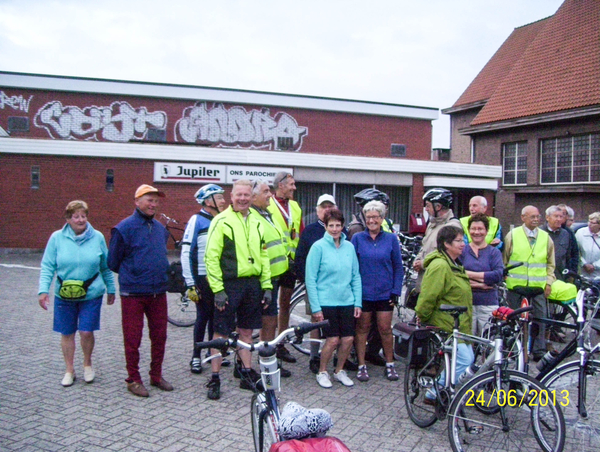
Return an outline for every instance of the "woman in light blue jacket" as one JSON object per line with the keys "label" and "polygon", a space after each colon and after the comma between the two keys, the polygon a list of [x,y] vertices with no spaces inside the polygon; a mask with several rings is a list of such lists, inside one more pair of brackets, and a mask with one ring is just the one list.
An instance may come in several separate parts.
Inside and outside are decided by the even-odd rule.
{"label": "woman in light blue jacket", "polygon": [[326,214],[324,220],[326,231],[324,237],[313,244],[307,257],[305,283],[312,313],[315,321],[329,320],[329,325],[324,331],[327,339],[321,352],[320,368],[316,378],[320,386],[330,388],[332,384],[326,367],[339,345],[337,365],[333,375],[334,379],[346,386],[353,386],[353,382],[347,375],[343,368],[352,346],[355,332],[355,319],[360,317],[362,305],[362,288],[358,260],[353,246],[342,232],[344,221],[343,213],[337,209],[333,209]]}
{"label": "woman in light blue jacket", "polygon": [[61,384],[66,387],[72,385],[75,380],[74,362],[75,342],[75,332],[79,330],[82,350],[84,355],[84,379],[87,384],[93,382],[95,375],[92,365],[91,357],[95,342],[94,331],[100,329],[100,312],[104,293],[108,290],[107,303],[111,306],[115,300],[115,286],[113,274],[107,265],[107,248],[104,236],[87,222],[88,207],[85,202],[77,200],[69,202],[65,211],[66,224],[62,229],[54,232],[48,242],[42,259],[38,295],[38,302],[43,309],[48,310],[50,285],[56,273],[57,279],[55,286],[54,315],[54,331],[61,333],[61,344],[66,367],[66,372]]}

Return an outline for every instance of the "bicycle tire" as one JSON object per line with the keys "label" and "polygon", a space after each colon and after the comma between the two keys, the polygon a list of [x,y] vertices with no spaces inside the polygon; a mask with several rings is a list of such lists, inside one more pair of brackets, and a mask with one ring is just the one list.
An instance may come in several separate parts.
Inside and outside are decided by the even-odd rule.
{"label": "bicycle tire", "polygon": [[252,395],[251,404],[251,420],[254,443],[256,452],[268,452],[271,447],[271,445],[279,441],[279,436],[277,432],[276,418],[270,408],[268,407],[263,393],[256,393]]}
{"label": "bicycle tire", "polygon": [[[308,299],[306,293],[306,289],[301,285],[297,285],[294,289],[290,304],[290,318],[289,323],[290,327],[297,325],[304,322],[311,322],[311,316],[306,313],[306,303],[308,303]],[[310,355],[310,342],[303,342],[299,344],[292,343],[291,344],[296,350],[305,355]]]}
{"label": "bicycle tire", "polygon": [[[576,325],[577,323],[577,312],[573,304],[568,304],[564,305],[557,302],[551,302],[549,305],[552,310],[551,318],[557,320]],[[568,343],[575,338],[578,330],[565,328],[562,332],[565,337],[559,340],[560,343]],[[551,332],[560,332],[561,329],[552,325],[548,325],[546,328]],[[550,334],[550,341],[555,342],[557,338],[554,334]]]}
{"label": "bicycle tire", "polygon": [[442,372],[444,366],[443,362],[436,353],[439,348],[435,346],[434,340],[429,340],[428,344],[431,354],[428,356],[433,356],[424,367],[417,367],[406,363],[404,383],[404,395],[407,412],[411,421],[421,428],[426,428],[434,424],[438,418],[435,406],[426,404],[425,400],[427,391],[432,390],[435,395],[435,385],[434,380],[438,378]]}
{"label": "bicycle tire", "polygon": [[[534,405],[540,394],[549,394],[546,386],[524,373],[507,370],[498,378],[495,370],[482,374],[467,382],[457,393],[453,399],[448,412],[448,433],[453,452],[476,452],[488,451],[493,452],[521,450],[537,450],[541,447],[545,452],[562,452],[565,441],[565,421],[561,408],[551,403]],[[493,413],[484,413],[475,407],[478,403],[485,404],[493,401],[502,406]],[[507,398],[508,391],[514,391],[514,399]]]}
{"label": "bicycle tire", "polygon": [[196,318],[196,308],[195,303],[188,299],[184,293],[167,293],[167,318],[168,322],[177,327],[189,327],[195,324]]}
{"label": "bicycle tire", "polygon": [[557,397],[564,397],[563,391],[567,391],[569,402],[562,407],[566,425],[566,445],[568,450],[577,451],[600,450],[600,360],[590,359],[586,364],[585,378],[582,396],[587,413],[587,418],[580,417],[578,409],[578,402],[579,374],[580,364],[579,360],[563,364],[554,369],[541,380],[551,391],[555,389]]}

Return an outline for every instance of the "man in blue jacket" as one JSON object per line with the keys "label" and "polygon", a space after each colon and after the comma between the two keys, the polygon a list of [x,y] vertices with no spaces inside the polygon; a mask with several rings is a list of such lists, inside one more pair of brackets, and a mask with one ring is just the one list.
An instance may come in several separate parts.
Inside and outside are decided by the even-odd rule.
{"label": "man in blue jacket", "polygon": [[167,259],[167,245],[168,233],[163,225],[153,218],[161,197],[165,197],[164,193],[151,186],[144,184],[137,189],[135,195],[136,208],[133,214],[122,221],[112,229],[108,257],[108,267],[119,275],[120,294],[122,303],[122,325],[128,376],[126,380],[128,390],[136,396],[148,397],[149,393],[143,384],[139,371],[139,348],[141,343],[145,314],[147,319],[151,344],[150,384],[164,391],[172,391],[174,387],[162,377],[162,367],[167,335],[167,301],[166,297],[168,260]]}

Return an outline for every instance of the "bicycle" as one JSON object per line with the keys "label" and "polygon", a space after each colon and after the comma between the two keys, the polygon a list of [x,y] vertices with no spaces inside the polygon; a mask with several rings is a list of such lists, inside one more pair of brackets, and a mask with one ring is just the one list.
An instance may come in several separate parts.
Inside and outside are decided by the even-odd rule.
{"label": "bicycle", "polygon": [[[558,355],[545,363],[536,377],[549,388],[566,395],[570,399],[570,403],[563,407],[567,428],[567,436],[568,444],[573,451],[590,450],[597,450],[600,446],[600,360],[598,356],[600,349],[600,343],[593,346],[590,341],[591,328],[598,328],[593,322],[598,312],[600,304],[600,290],[597,282],[581,276],[576,276],[580,286],[576,298],[577,320],[575,325],[567,325],[562,322],[547,320],[551,324],[557,324],[562,327],[574,329],[575,336]],[[562,364],[574,351],[578,354],[578,359]]]}
{"label": "bicycle", "polygon": [[[411,356],[406,368],[405,385],[405,400],[409,417],[419,427],[428,427],[447,416],[449,440],[454,451],[506,450],[511,451],[518,448],[539,446],[545,451],[562,451],[565,439],[565,423],[562,411],[556,405],[532,406],[540,394],[548,394],[547,388],[538,381],[523,373],[507,369],[507,360],[503,347],[505,336],[514,334],[510,323],[518,320],[522,314],[533,309],[529,306],[512,311],[505,319],[495,319],[497,327],[493,340],[462,333],[458,330],[460,313],[466,312],[467,307],[443,305],[438,308],[454,317],[454,331],[446,337],[439,329],[432,329],[423,345],[417,348],[417,361]],[[484,344],[494,349],[494,353],[489,355],[480,368],[475,370],[471,379],[461,377],[460,384],[455,380],[458,340]],[[507,394],[514,396],[519,393],[520,405],[507,403]],[[447,369],[445,381],[442,386],[440,379],[442,372]],[[504,394],[503,400],[497,394]]]}
{"label": "bicycle", "polygon": [[281,391],[280,378],[280,371],[277,365],[276,350],[276,345],[290,340],[290,336],[294,336],[293,342],[302,342],[304,335],[315,329],[324,327],[328,325],[328,320],[317,323],[304,323],[288,328],[271,341],[248,344],[238,339],[237,334],[233,333],[230,338],[220,338],[209,341],[196,343],[196,348],[213,348],[221,351],[203,360],[204,363],[219,356],[226,356],[231,348],[237,353],[237,349],[245,349],[251,351],[258,351],[261,374],[261,380],[262,386],[252,381],[255,390],[251,400],[251,408],[250,413],[254,444],[256,452],[268,451],[271,445],[281,440],[280,424],[281,414],[276,391]]}
{"label": "bicycle", "polygon": [[[177,327],[190,327],[194,325],[196,320],[196,310],[195,303],[190,300],[186,294],[186,285],[182,273],[182,269],[180,260],[176,260],[170,263],[169,272],[169,286],[167,290],[167,294],[168,314],[167,318],[168,322]],[[160,218],[166,221],[165,226],[170,237],[173,241],[175,249],[180,249],[181,241],[176,239],[172,231],[173,230],[183,233],[185,229],[175,226],[171,226],[171,224],[180,225],[178,221],[162,213]]]}

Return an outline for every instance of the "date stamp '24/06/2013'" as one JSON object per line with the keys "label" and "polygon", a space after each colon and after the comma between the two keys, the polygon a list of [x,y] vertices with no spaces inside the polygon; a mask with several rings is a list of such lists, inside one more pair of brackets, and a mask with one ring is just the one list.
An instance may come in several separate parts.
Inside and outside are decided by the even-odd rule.
{"label": "date stamp '24/06/2013'", "polygon": [[556,406],[557,402],[561,406],[565,407],[569,405],[569,391],[565,389],[561,390],[549,390],[527,389],[522,390],[514,389],[505,390],[503,389],[497,390],[495,389],[491,392],[483,390],[476,391],[470,388],[467,392],[470,396],[465,405],[473,407],[477,405],[484,407],[505,406],[513,407],[530,406],[528,407],[540,406],[544,407],[550,404]]}

